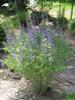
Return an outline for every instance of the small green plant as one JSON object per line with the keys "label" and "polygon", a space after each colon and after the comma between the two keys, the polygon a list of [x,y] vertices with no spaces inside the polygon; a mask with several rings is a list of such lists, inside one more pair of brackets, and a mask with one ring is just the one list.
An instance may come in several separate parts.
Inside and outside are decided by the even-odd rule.
{"label": "small green plant", "polygon": [[68,29],[70,34],[75,35],[75,19],[74,19],[71,21],[70,22],[68,26]]}
{"label": "small green plant", "polygon": [[6,66],[7,64],[10,69],[14,69],[17,72],[22,74],[32,82],[33,90],[37,92],[35,93],[44,93],[47,89],[49,85],[50,80],[54,79],[53,78],[53,76],[52,76],[54,72],[62,71],[67,65],[64,63],[66,59],[68,59],[71,55],[71,51],[70,51],[68,46],[64,43],[63,43],[59,37],[55,37],[54,40],[54,44],[49,43],[47,39],[42,39],[42,34],[38,32],[36,33],[35,34],[35,42],[30,45],[30,41],[27,36],[27,34],[23,34],[16,37],[16,39],[14,39],[13,43],[9,44],[7,44],[5,49],[9,52],[9,54],[5,60],[5,62]]}

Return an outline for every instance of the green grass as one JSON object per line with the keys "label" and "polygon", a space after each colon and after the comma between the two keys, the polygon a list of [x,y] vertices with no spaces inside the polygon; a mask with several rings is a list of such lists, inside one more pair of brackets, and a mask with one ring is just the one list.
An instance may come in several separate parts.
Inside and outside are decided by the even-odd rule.
{"label": "green grass", "polygon": [[65,96],[65,100],[75,100],[75,93],[73,94],[68,94]]}
{"label": "green grass", "polygon": [[[50,2],[46,2],[48,3],[45,3],[44,8],[45,9],[50,12],[49,13],[49,14],[55,17],[57,17],[57,14],[59,10],[59,3],[58,2],[54,3],[53,4],[52,9],[48,9],[50,8]],[[65,17],[68,19],[70,19],[71,9],[71,4],[69,3],[63,3],[62,5],[62,9],[65,4]],[[74,9],[73,18],[75,18],[75,6],[74,4]],[[40,9],[41,7],[41,5],[37,5],[39,6],[36,8]]]}
{"label": "green grass", "polygon": [[[63,3],[62,7],[62,9],[64,4],[65,6],[65,17],[68,19],[70,19],[71,8],[71,4],[67,3]],[[54,10],[55,12],[58,11],[59,9],[59,3],[55,3],[53,6],[52,10]],[[75,4],[74,7],[73,18],[75,18]],[[55,10],[56,10],[57,11],[55,11]]]}

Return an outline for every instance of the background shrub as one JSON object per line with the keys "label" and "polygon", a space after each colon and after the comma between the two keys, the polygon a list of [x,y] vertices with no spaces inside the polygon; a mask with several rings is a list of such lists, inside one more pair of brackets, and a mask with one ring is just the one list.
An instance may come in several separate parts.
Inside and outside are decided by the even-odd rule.
{"label": "background shrub", "polygon": [[68,26],[68,29],[70,34],[75,35],[75,19],[74,19],[71,21],[70,22]]}
{"label": "background shrub", "polygon": [[68,26],[68,21],[65,17],[61,16],[62,17],[58,17],[58,19],[57,19],[59,23],[59,27],[63,29],[66,29]]}
{"label": "background shrub", "polygon": [[4,30],[1,24],[0,25],[0,46],[1,46],[4,44],[2,43],[6,41],[6,35]]}
{"label": "background shrub", "polygon": [[41,12],[37,11],[33,11],[30,16],[31,16],[32,23],[35,25],[39,25],[41,23],[42,19],[42,17]]}
{"label": "background shrub", "polygon": [[9,1],[8,13],[9,12],[11,14],[15,14],[16,10],[16,8],[14,4],[14,0],[13,2]]}

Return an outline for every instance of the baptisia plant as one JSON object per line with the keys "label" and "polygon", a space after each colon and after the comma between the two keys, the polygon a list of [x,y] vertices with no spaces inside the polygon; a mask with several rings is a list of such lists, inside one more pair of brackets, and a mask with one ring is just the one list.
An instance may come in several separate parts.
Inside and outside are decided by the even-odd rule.
{"label": "baptisia plant", "polygon": [[71,56],[71,52],[67,44],[61,41],[62,40],[58,37],[56,37],[54,36],[53,42],[54,40],[53,44],[49,42],[48,41],[46,38],[42,38],[42,33],[36,32],[38,33],[35,33],[34,43],[33,41],[31,44],[27,34],[21,34],[17,35],[13,42],[9,44],[9,43],[6,44],[6,48],[5,48],[9,53],[6,59],[5,58],[5,63],[10,69],[14,69],[17,73],[19,73],[23,75],[28,79],[31,80],[32,84],[33,90],[37,92],[35,93],[44,93],[47,89],[49,85],[50,80],[52,80],[53,79],[52,74],[57,71],[62,71],[67,65],[64,63],[66,59],[67,59]]}

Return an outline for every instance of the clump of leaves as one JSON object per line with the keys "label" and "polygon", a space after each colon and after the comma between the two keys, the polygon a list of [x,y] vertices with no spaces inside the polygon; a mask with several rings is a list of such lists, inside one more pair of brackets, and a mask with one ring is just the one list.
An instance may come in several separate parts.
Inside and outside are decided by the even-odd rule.
{"label": "clump of leaves", "polygon": [[23,74],[27,78],[32,81],[33,90],[37,92],[38,93],[44,93],[47,89],[49,85],[49,81],[53,79],[53,78],[52,74],[57,71],[61,71],[66,67],[65,63],[64,63],[66,59],[68,59],[69,56],[70,58],[70,51],[68,47],[65,43],[62,43],[61,39],[59,37],[55,37],[54,42],[54,44],[49,43],[47,39],[42,39],[42,34],[38,32],[37,32],[35,36],[34,42],[31,46],[30,43],[30,41],[27,35],[28,34],[23,34],[16,37],[16,39],[14,39],[14,42],[10,44],[7,44],[5,49],[9,52],[9,54],[5,60],[5,64],[11,69],[12,68],[19,73]]}

